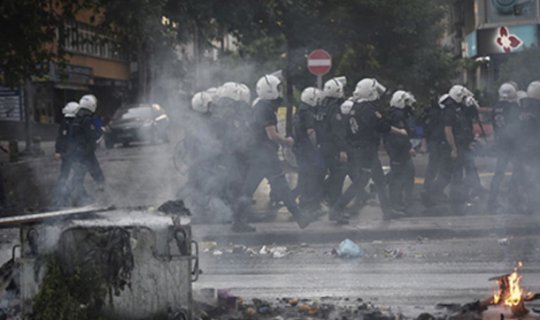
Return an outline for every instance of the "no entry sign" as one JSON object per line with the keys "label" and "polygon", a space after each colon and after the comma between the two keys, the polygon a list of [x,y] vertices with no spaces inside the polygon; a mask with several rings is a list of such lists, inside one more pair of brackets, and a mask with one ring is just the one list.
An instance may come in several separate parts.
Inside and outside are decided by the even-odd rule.
{"label": "no entry sign", "polygon": [[326,51],[322,49],[317,49],[309,53],[307,63],[308,69],[313,75],[320,76],[324,75],[330,71],[332,65],[331,58],[330,54]]}

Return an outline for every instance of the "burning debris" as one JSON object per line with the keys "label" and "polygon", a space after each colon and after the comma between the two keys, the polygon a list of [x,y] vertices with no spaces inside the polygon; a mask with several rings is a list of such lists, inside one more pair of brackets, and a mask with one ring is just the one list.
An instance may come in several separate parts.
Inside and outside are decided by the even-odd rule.
{"label": "burning debris", "polygon": [[520,260],[512,273],[498,277],[490,278],[490,280],[496,280],[499,287],[489,302],[490,305],[500,305],[510,309],[514,316],[519,317],[527,315],[529,311],[525,306],[525,302],[540,299],[540,294],[534,294],[531,292],[525,293],[525,291],[521,285],[522,276],[518,272],[523,265]]}
{"label": "burning debris", "polygon": [[[428,314],[424,314],[417,319],[467,319],[500,318],[501,320],[507,318],[514,318],[521,319],[530,315],[530,311],[526,306],[526,302],[540,299],[540,293],[525,292],[525,290],[521,285],[522,275],[518,272],[523,265],[521,260],[514,269],[512,273],[500,276],[490,278],[489,281],[497,281],[498,287],[494,293],[489,298],[462,305],[456,304],[437,304],[438,309],[447,309],[448,314],[442,317],[436,317]],[[537,313],[534,318],[540,317]],[[536,311],[533,307],[532,311],[536,313]],[[432,318],[427,317],[428,315]]]}

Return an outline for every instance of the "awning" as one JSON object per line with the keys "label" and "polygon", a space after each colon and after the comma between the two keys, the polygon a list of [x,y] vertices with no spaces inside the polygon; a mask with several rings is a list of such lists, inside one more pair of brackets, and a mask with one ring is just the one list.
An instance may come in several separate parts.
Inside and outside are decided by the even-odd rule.
{"label": "awning", "polygon": [[90,88],[86,85],[78,84],[56,83],[54,84],[54,88],[59,89],[66,90],[83,91],[90,92]]}

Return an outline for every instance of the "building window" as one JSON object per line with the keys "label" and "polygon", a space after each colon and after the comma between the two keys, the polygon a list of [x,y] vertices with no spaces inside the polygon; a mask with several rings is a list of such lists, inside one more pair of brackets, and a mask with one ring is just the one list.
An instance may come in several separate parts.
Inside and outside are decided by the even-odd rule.
{"label": "building window", "polygon": [[113,37],[100,34],[95,27],[85,24],[77,22],[69,22],[64,27],[64,47],[67,52],[82,54],[103,58],[123,60],[126,60],[125,55],[121,52],[119,43]]}

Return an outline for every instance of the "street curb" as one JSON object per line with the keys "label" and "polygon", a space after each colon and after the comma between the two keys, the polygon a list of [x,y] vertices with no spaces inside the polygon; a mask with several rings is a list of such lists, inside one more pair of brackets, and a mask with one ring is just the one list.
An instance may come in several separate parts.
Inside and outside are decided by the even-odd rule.
{"label": "street curb", "polygon": [[333,242],[338,243],[347,238],[357,241],[391,240],[414,240],[426,238],[440,240],[458,238],[497,237],[521,236],[530,235],[538,235],[539,226],[529,226],[527,227],[506,227],[475,229],[451,229],[445,228],[441,229],[427,228],[395,229],[365,229],[349,230],[345,229],[337,230],[309,230],[265,232],[247,233],[208,234],[203,236],[200,240],[205,241],[214,241],[218,243],[228,243],[249,245],[288,244],[295,244],[306,243],[317,244]]}

